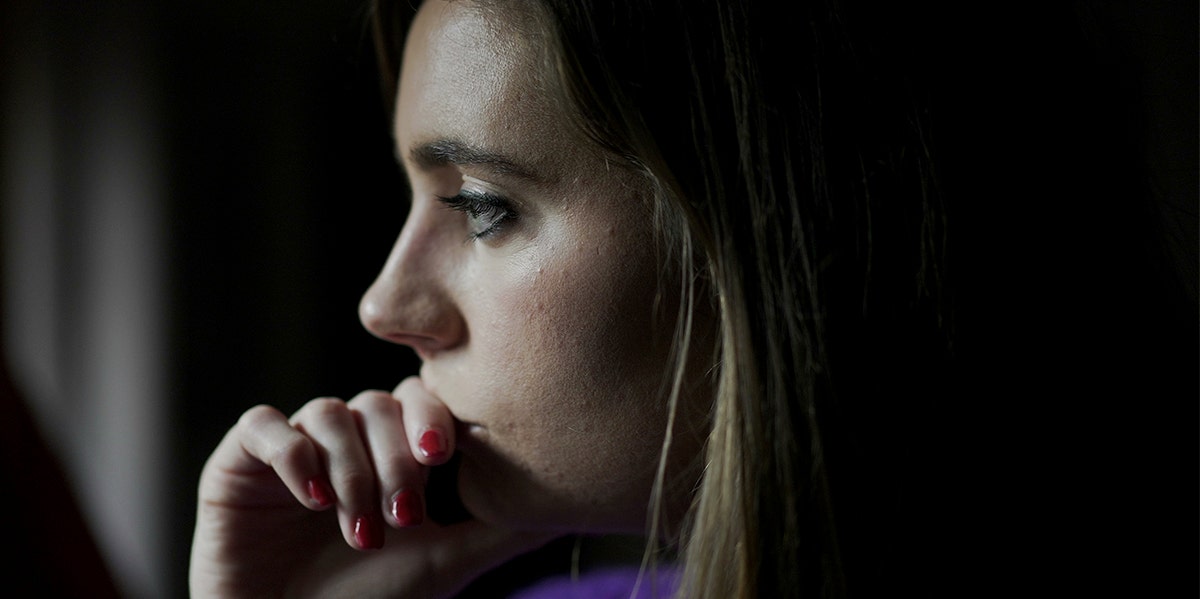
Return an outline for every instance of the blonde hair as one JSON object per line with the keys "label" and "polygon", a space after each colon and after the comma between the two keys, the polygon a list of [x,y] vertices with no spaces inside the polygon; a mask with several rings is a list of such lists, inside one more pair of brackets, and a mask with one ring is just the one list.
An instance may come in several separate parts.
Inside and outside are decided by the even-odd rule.
{"label": "blonde hair", "polygon": [[[863,67],[837,13],[823,4],[811,8],[789,43],[797,73],[767,73],[767,54],[781,46],[769,37],[790,27],[744,2],[698,1],[693,3],[532,0],[521,4],[545,34],[555,92],[589,141],[646,179],[668,265],[663,272],[678,275],[678,298],[668,397],[672,422],[666,432],[648,523],[652,540],[673,527],[662,524],[671,445],[687,377],[710,379],[707,440],[700,481],[684,526],[682,597],[714,598],[848,594],[824,433],[838,417],[829,329],[839,325],[847,336],[864,334],[867,305],[896,297],[939,329],[942,220],[918,117],[912,104],[889,97],[882,113],[863,126],[857,123],[867,105],[880,101],[880,83],[852,70]],[[377,39],[384,78],[396,76],[403,26],[391,12],[377,9]],[[873,255],[873,236],[882,229],[894,255]],[[872,212],[905,217],[898,227],[877,218]],[[696,335],[704,325],[715,326],[715,340]],[[394,80],[385,80],[385,96],[394,91]],[[881,123],[892,127],[881,134],[871,127]]]}
{"label": "blonde hair", "polygon": [[[815,56],[809,88],[791,89],[769,73],[757,37],[766,26],[745,2],[696,2],[683,12],[671,12],[672,2],[633,6],[600,3],[552,2],[547,25],[559,29],[559,79],[583,131],[599,145],[644,172],[658,193],[661,233],[673,246],[683,290],[677,329],[676,382],[687,368],[693,311],[711,301],[716,323],[714,392],[703,474],[686,531],[680,598],[794,597],[805,593],[840,598],[848,592],[822,432],[835,417],[826,324],[833,315],[828,302],[851,289],[865,310],[864,272],[851,265],[829,265],[830,254],[846,243],[838,222],[855,220],[846,213],[871,209],[876,180],[904,180],[901,197],[917,204],[918,226],[900,233],[919,267],[904,291],[912,302],[937,299],[941,226],[927,153],[898,156],[922,141],[917,121],[894,142],[878,143],[868,135],[846,141],[826,138],[845,116],[829,117],[820,94],[859,94],[857,78],[822,88],[819,75],[844,67],[842,55]],[[845,42],[836,14],[813,10],[812,53]],[[894,160],[892,173],[867,174],[862,160]],[[910,106],[901,102],[885,119],[911,118]],[[838,187],[849,175],[859,186]],[[629,41],[660,40],[649,48]],[[679,409],[677,384],[671,409]]]}

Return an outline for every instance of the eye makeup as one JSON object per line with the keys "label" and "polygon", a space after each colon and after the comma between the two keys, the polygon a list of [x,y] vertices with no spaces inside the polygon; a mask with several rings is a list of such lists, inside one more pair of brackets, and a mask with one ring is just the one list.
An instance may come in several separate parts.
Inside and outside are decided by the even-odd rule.
{"label": "eye makeup", "polygon": [[473,241],[491,238],[495,236],[511,223],[517,220],[518,216],[512,205],[507,199],[490,192],[463,188],[456,195],[449,197],[438,197],[439,201],[448,208],[464,213],[467,217],[468,229],[468,241]]}

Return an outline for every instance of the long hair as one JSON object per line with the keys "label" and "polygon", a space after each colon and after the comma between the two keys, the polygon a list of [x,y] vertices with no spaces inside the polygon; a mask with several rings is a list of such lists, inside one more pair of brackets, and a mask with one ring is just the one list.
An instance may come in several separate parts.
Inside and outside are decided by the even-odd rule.
{"label": "long hair", "polygon": [[684,296],[713,304],[718,326],[715,393],[703,476],[686,539],[682,597],[840,596],[846,593],[847,565],[840,539],[833,445],[850,441],[827,434],[840,429],[839,397],[859,399],[868,388],[859,376],[917,375],[928,367],[882,353],[866,356],[905,335],[909,344],[944,345],[941,286],[943,223],[922,128],[919,98],[909,97],[905,80],[874,64],[881,49],[860,45],[852,15],[820,2],[777,15],[761,3],[727,2],[551,2],[549,6],[559,30],[560,76],[578,121],[595,142],[642,171],[655,185],[666,222],[682,228],[666,233],[682,263]]}
{"label": "long hair", "polygon": [[[912,343],[945,343],[940,328],[943,225],[916,98],[910,97],[903,78],[891,78],[874,63],[882,49],[861,46],[847,29],[846,16],[828,3],[811,3],[799,13],[775,14],[760,2],[547,2],[535,11],[549,30],[557,89],[581,130],[598,146],[644,175],[654,192],[660,229],[679,277],[682,316],[709,307],[717,320],[715,387],[702,481],[687,525],[683,597],[839,596],[845,593],[847,570],[840,541],[829,444],[853,440],[827,437],[839,418],[838,396],[859,396],[858,375],[914,371],[908,362],[863,367],[872,357],[837,360],[841,351],[865,341],[895,344],[899,334]],[[392,97],[404,22],[382,4],[375,13],[385,94]],[[677,330],[677,375],[685,368],[694,322],[681,316]],[[869,349],[883,364],[885,347]]]}
{"label": "long hair", "polygon": [[[951,38],[976,49],[1001,37],[970,41],[971,27],[937,32],[939,18],[911,6],[858,8],[831,0],[795,4],[709,0],[630,2],[614,0],[544,0],[527,4],[546,31],[557,93],[585,136],[626,166],[643,174],[656,199],[657,220],[682,297],[677,322],[675,380],[679,380],[695,347],[693,314],[712,313],[715,323],[710,429],[700,482],[684,533],[682,597],[833,597],[867,593],[922,578],[904,569],[954,552],[943,527],[920,528],[936,507],[922,506],[936,491],[913,492],[958,464],[954,455],[935,467],[920,460],[950,449],[919,435],[970,411],[944,403],[966,376],[992,374],[987,360],[1019,347],[1021,340],[978,351],[974,370],[955,365],[962,322],[974,327],[968,343],[995,332],[988,309],[1008,309],[1006,320],[1034,332],[1046,318],[978,292],[972,305],[978,321],[964,320],[956,281],[974,258],[954,258],[954,238],[975,249],[983,241],[954,235],[947,222],[978,223],[1003,195],[972,188],[996,173],[1017,144],[974,140],[938,115],[967,116],[965,123],[1003,122],[1033,133],[1046,122],[1019,120],[1034,111],[973,115],[973,108],[1017,107],[967,97],[975,89],[950,78],[953,48],[936,47]],[[378,42],[388,98],[393,92],[404,23],[382,2],[377,10]],[[976,203],[946,204],[944,162],[962,167],[950,184],[974,192]],[[979,231],[1055,235],[1014,217]],[[1009,65],[999,59],[963,76],[978,84],[984,68]],[[978,150],[977,156],[946,154],[946,148]],[[1019,174],[996,186],[1006,190],[1024,180]],[[945,98],[965,99],[964,108],[947,106]],[[1026,275],[1043,273],[1032,260]]]}

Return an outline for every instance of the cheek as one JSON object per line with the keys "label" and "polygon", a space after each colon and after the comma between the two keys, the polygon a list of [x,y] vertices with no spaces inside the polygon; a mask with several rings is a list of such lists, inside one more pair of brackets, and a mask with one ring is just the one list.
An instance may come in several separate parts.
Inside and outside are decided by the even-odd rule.
{"label": "cheek", "polygon": [[[573,427],[577,430],[592,430],[617,409],[652,405],[646,379],[662,371],[650,337],[654,277],[639,276],[636,268],[617,268],[631,263],[610,252],[604,260],[591,259],[592,247],[584,245],[566,250],[529,273],[522,285],[505,290],[496,296],[497,315],[506,313],[516,316],[495,318],[488,340],[476,339],[494,348],[498,377],[503,377],[521,403],[507,407],[517,413],[548,423],[547,428]],[[598,244],[602,251],[614,252],[608,244]]]}
{"label": "cheek", "polygon": [[[655,265],[646,244],[604,233],[586,241],[548,246],[540,257],[509,273],[503,278],[513,283],[497,288],[490,302],[487,330],[479,330],[476,342],[494,347],[492,354],[514,363],[503,371],[515,385],[531,390],[554,383],[558,391],[585,398],[612,397],[648,372],[661,373],[665,358],[664,325],[653,318],[657,278]],[[638,398],[649,400],[639,389]]]}
{"label": "cheek", "polygon": [[513,523],[537,505],[538,526],[552,525],[558,519],[566,527],[586,513],[591,526],[639,531],[665,425],[665,415],[659,399],[665,360],[664,344],[654,342],[652,314],[656,276],[653,261],[640,253],[650,246],[617,242],[616,236],[602,235],[590,242],[549,248],[541,259],[524,264],[522,272],[507,272],[512,285],[497,287],[486,301],[490,308],[471,338],[476,357],[491,356],[480,380],[488,389],[481,416],[488,429],[488,454],[464,464],[464,498],[474,510],[497,510],[497,518]]}

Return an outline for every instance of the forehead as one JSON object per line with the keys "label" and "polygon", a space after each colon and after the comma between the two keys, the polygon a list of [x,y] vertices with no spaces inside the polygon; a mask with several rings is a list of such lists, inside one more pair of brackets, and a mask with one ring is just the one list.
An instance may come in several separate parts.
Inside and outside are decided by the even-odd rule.
{"label": "forehead", "polygon": [[431,0],[424,2],[414,21],[407,39],[397,98],[395,129],[399,152],[445,138],[508,155],[517,155],[541,170],[552,169],[564,151],[572,150],[563,140],[571,138],[563,111],[557,109],[546,87],[546,62],[538,33],[527,18],[520,18],[513,11],[496,9],[485,10],[470,2]]}

